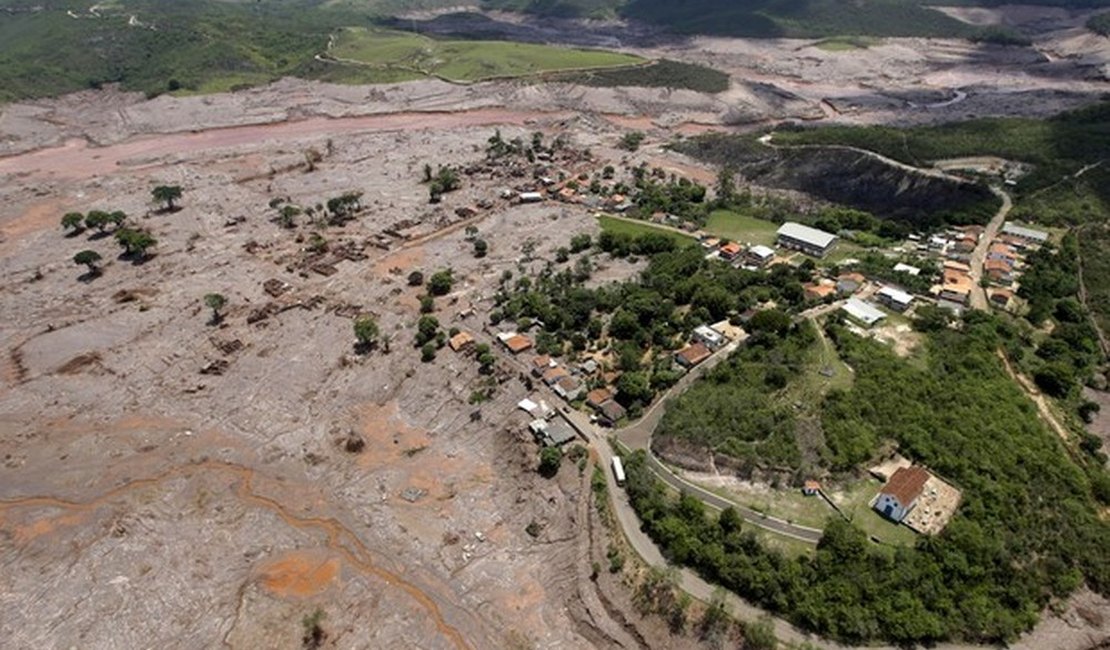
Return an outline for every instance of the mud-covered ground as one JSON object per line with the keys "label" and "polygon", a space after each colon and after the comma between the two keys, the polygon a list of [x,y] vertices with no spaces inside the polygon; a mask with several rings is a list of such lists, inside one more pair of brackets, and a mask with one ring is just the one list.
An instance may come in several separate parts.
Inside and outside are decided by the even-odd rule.
{"label": "mud-covered ground", "polygon": [[[658,149],[672,134],[773,120],[930,121],[974,114],[1045,114],[1089,100],[1100,86],[1087,67],[1065,57],[1051,75],[1027,74],[1029,52],[982,49],[943,41],[891,41],[859,52],[826,52],[809,42],[703,40],[653,43],[643,53],[709,63],[730,72],[733,88],[717,96],[657,89],[599,88],[502,82],[462,87],[435,81],[376,87],[350,87],[285,80],[264,88],[217,96],[145,98],[109,90],[0,107],[0,303],[0,597],[0,631],[6,647],[297,647],[304,617],[320,609],[328,642],[338,647],[684,647],[693,642],[666,638],[661,621],[639,619],[619,576],[590,581],[588,557],[602,557],[606,543],[584,508],[584,482],[569,464],[554,482],[535,475],[535,448],[523,434],[526,417],[513,407],[527,392],[511,371],[489,402],[470,404],[471,394],[484,385],[473,360],[442,349],[433,363],[421,363],[413,346],[420,292],[405,282],[409,271],[453,267],[458,278],[452,293],[435,301],[438,320],[491,340],[483,329],[499,276],[517,269],[531,240],[537,269],[575,233],[598,230],[586,209],[556,205],[512,206],[499,199],[503,179],[469,178],[439,206],[428,206],[422,166],[476,162],[496,126],[508,137],[561,133],[614,165],[627,155],[613,148],[626,128],[651,132],[638,159],[711,183],[714,173]],[[347,191],[362,191],[365,209],[354,222],[322,231],[331,248],[353,244],[366,258],[336,262],[333,276],[302,268],[311,228],[284,229],[275,222],[274,197],[309,207]],[[62,213],[120,209],[159,240],[152,258],[139,265],[122,258],[112,236],[66,236],[58,226]],[[391,344],[363,355],[354,352],[351,315],[373,313]],[[491,245],[487,258],[475,259],[454,209],[491,200],[470,222]],[[158,184],[181,184],[185,193],[178,212],[157,212],[149,191]],[[105,260],[102,276],[90,279],[71,259],[81,249],[97,250]],[[400,221],[410,223],[410,240],[390,239],[387,251],[366,243]],[[201,298],[216,291],[230,300],[221,324],[213,324]],[[596,278],[620,279],[636,269],[600,259]],[[270,278],[290,285],[279,298],[262,291]],[[324,157],[313,172],[302,168],[312,150]],[[357,454],[344,448],[352,436],[366,444]]]}
{"label": "mud-covered ground", "polygon": [[[440,323],[474,332],[482,341],[493,290],[504,269],[516,271],[525,241],[534,241],[537,267],[576,232],[596,232],[596,223],[584,210],[550,205],[511,208],[498,199],[500,181],[475,179],[434,207],[419,179],[423,162],[460,164],[479,159],[492,128],[462,125],[453,128],[332,135],[331,151],[312,173],[296,167],[306,148],[328,149],[327,139],[316,132],[277,140],[248,138],[189,148],[171,137],[120,150],[75,148],[55,157],[22,156],[3,174],[0,264],[8,281],[0,291],[7,313],[2,326],[0,552],[0,631],[7,647],[293,647],[300,643],[301,619],[319,608],[336,647],[605,647],[607,636],[573,620],[566,603],[575,597],[579,485],[571,467],[559,481],[546,481],[535,474],[535,451],[515,403],[527,394],[513,372],[482,405],[468,403],[482,383],[475,360],[442,349],[433,363],[422,363],[412,346],[420,292],[405,282],[409,271],[453,267],[457,280],[451,295],[436,299]],[[322,231],[331,246],[363,241],[402,219],[418,222],[409,241],[394,240],[387,251],[366,245],[364,260],[337,262],[330,277],[299,268],[308,227],[286,230],[274,222],[269,200],[282,196],[307,207],[349,190],[363,191],[366,208],[354,222]],[[152,257],[141,265],[122,258],[112,236],[64,235],[57,221],[66,210],[123,210],[159,240]],[[438,220],[485,197],[498,200],[475,224],[491,245],[488,257],[475,260],[461,227],[439,229]],[[391,342],[367,354],[354,353],[353,313],[372,313]],[[159,183],[181,184],[185,193],[178,212],[159,213],[149,193]],[[70,258],[88,247],[104,257],[103,274],[90,280]],[[214,325],[201,297],[215,291],[229,298],[222,323]],[[291,285],[278,299],[263,293],[268,278]],[[344,449],[351,433],[366,442],[359,454]],[[142,163],[96,166],[118,155],[122,162],[141,155]],[[506,137],[531,133],[503,119]],[[268,318],[247,324],[267,304],[274,305]],[[533,520],[543,524],[538,538],[524,531]]]}

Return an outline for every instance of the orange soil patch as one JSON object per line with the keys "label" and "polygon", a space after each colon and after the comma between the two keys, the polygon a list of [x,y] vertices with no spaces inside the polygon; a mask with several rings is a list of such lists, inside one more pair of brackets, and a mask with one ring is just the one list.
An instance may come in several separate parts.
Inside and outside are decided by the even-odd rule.
{"label": "orange soil patch", "polygon": [[402,458],[405,453],[420,455],[415,450],[429,446],[431,440],[428,431],[408,425],[399,415],[397,402],[395,400],[382,405],[370,403],[360,409],[360,427],[367,444],[366,448],[359,458],[359,464],[364,467],[374,467],[391,464]]}
{"label": "orange soil patch", "polygon": [[[39,518],[24,525],[12,525],[11,532],[13,541],[19,545],[24,545],[38,538],[57,532],[59,528],[75,526],[84,523],[86,513],[77,512]],[[0,531],[5,527],[1,524]]]}
{"label": "orange soil patch", "polygon": [[60,199],[50,199],[31,205],[19,216],[14,218],[0,226],[0,230],[6,238],[17,238],[33,232],[50,228],[60,228],[59,223],[65,206]]}
{"label": "orange soil patch", "polygon": [[546,594],[533,569],[522,568],[514,572],[512,583],[516,588],[511,592],[496,599],[502,606],[504,611],[515,612],[514,625],[517,629],[540,629],[544,623],[541,611],[546,598]]}
{"label": "orange soil patch", "polygon": [[425,258],[425,254],[421,246],[415,246],[410,248],[403,248],[389,253],[374,264],[373,271],[375,275],[382,276],[389,274],[390,270],[396,268],[401,270],[401,274],[396,276],[407,283],[407,273],[422,264]]}
{"label": "orange soil patch", "polygon": [[339,574],[340,558],[330,557],[325,553],[317,550],[298,550],[287,553],[266,563],[260,570],[260,580],[264,587],[273,594],[286,598],[308,598],[324,592],[335,582]]}
{"label": "orange soil patch", "polygon": [[653,119],[649,117],[641,116],[632,116],[612,114],[606,114],[605,119],[615,126],[628,129],[649,130],[655,127]]}

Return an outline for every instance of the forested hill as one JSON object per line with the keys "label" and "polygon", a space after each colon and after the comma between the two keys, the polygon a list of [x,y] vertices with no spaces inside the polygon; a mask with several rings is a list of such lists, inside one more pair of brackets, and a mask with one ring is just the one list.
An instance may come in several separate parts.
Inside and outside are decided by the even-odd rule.
{"label": "forested hill", "polygon": [[[994,6],[1013,3],[1006,0],[869,0],[861,3],[841,0],[807,0],[799,2],[784,2],[773,0],[483,0],[485,7],[564,17],[628,18],[666,26],[675,32],[754,37],[819,37],[841,35],[906,36],[975,36],[976,29],[933,9],[930,5]],[[1026,4],[1085,9],[1110,6],[1110,0],[1032,0]]]}

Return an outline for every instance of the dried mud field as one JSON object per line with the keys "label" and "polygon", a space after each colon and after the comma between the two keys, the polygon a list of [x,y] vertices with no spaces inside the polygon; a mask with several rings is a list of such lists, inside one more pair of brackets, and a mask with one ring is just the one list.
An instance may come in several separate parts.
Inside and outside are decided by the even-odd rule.
{"label": "dried mud field", "polygon": [[[514,405],[527,393],[513,375],[479,406],[467,402],[481,381],[475,361],[444,348],[433,363],[422,363],[412,345],[421,291],[405,282],[411,270],[455,269],[453,293],[436,299],[439,322],[471,331],[482,341],[493,291],[503,270],[515,270],[529,241],[537,267],[576,232],[597,232],[596,222],[584,209],[555,205],[511,206],[499,199],[500,181],[472,178],[434,207],[419,179],[423,163],[463,164],[481,159],[493,126],[457,125],[428,130],[385,123],[355,132],[298,133],[269,138],[223,130],[190,147],[193,134],[129,140],[115,148],[66,147],[4,160],[0,254],[4,274],[3,385],[0,391],[0,631],[6,647],[297,647],[303,618],[320,608],[333,647],[493,648],[606,646],[623,627],[582,605],[577,578],[586,575],[581,477],[570,463],[554,482],[535,474],[535,448]],[[365,208],[353,222],[323,231],[333,250],[357,251],[324,274],[303,268],[305,230],[279,227],[268,202],[278,196],[308,206],[347,191],[362,191]],[[121,258],[113,238],[86,233],[67,237],[57,225],[65,210],[123,210],[159,240],[152,257],[141,265]],[[363,355],[353,351],[352,316],[374,314],[391,345]],[[555,117],[520,128],[525,116],[492,116],[507,136],[566,132]],[[180,211],[160,213],[150,201],[151,187],[165,182],[185,188]],[[70,258],[85,247],[99,251],[106,261],[101,276],[89,280]],[[475,224],[490,244],[489,256],[475,260],[462,224]],[[215,291],[229,298],[223,322],[213,324],[201,297]],[[573,138],[603,148],[617,137],[580,124]],[[401,221],[409,230],[378,247],[365,242]],[[455,208],[491,200],[478,217],[456,223]],[[314,171],[304,171],[305,150],[326,152]],[[285,283],[279,298],[264,292],[264,281]],[[356,453],[345,448],[352,437],[365,445]],[[537,538],[524,532],[532,521],[541,525]]]}
{"label": "dried mud field", "polygon": [[[1106,85],[1068,58],[1031,68],[1028,55],[933,41],[895,40],[860,52],[830,53],[805,42],[701,39],[626,50],[715,65],[733,77],[726,93],[501,82],[459,86],[433,81],[365,88],[286,80],[262,88],[217,96],[145,98],[110,90],[0,107],[0,302],[0,635],[4,648],[248,648],[301,646],[302,618],[322,611],[327,648],[682,648],[695,642],[666,635],[664,623],[636,616],[626,584],[611,575],[591,581],[591,561],[604,561],[606,538],[589,503],[588,478],[567,462],[555,481],[542,479],[517,401],[527,395],[513,360],[498,352],[505,379],[487,402],[471,404],[471,394],[485,384],[474,359],[442,349],[430,364],[413,348],[422,292],[405,281],[410,272],[454,268],[456,283],[435,305],[438,321],[492,343],[488,315],[502,273],[538,269],[576,233],[597,233],[597,223],[584,207],[557,204],[513,205],[499,197],[508,181],[476,174],[434,206],[420,179],[424,165],[477,163],[495,127],[507,138],[562,135],[603,163],[642,160],[711,184],[714,174],[657,148],[675,134],[790,119],[848,122],[933,121],[977,114],[1045,114],[1086,101]],[[159,242],[140,265],[122,257],[111,235],[66,235],[59,226],[61,214],[122,209]],[[312,207],[350,190],[364,193],[357,219],[322,230],[330,252],[311,255],[310,227],[282,228],[271,200]],[[353,349],[352,318],[372,314],[390,343],[363,355]],[[163,212],[151,200],[151,188],[164,183],[184,188],[180,211]],[[103,255],[103,274],[91,279],[71,259],[84,248]],[[614,149],[629,128],[649,131],[649,140],[635,156]],[[222,322],[213,323],[202,297],[216,291],[229,299]],[[486,258],[474,258],[464,228],[474,226],[491,247]],[[611,263],[594,277],[619,280],[637,268]]]}

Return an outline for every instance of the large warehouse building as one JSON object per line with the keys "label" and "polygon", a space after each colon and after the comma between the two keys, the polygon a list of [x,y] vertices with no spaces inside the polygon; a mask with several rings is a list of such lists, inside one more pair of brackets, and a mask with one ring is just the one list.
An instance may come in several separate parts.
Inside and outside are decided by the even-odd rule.
{"label": "large warehouse building", "polygon": [[815,257],[824,257],[832,248],[837,240],[836,236],[818,229],[794,222],[786,222],[777,230],[777,242],[779,246],[799,251]]}

